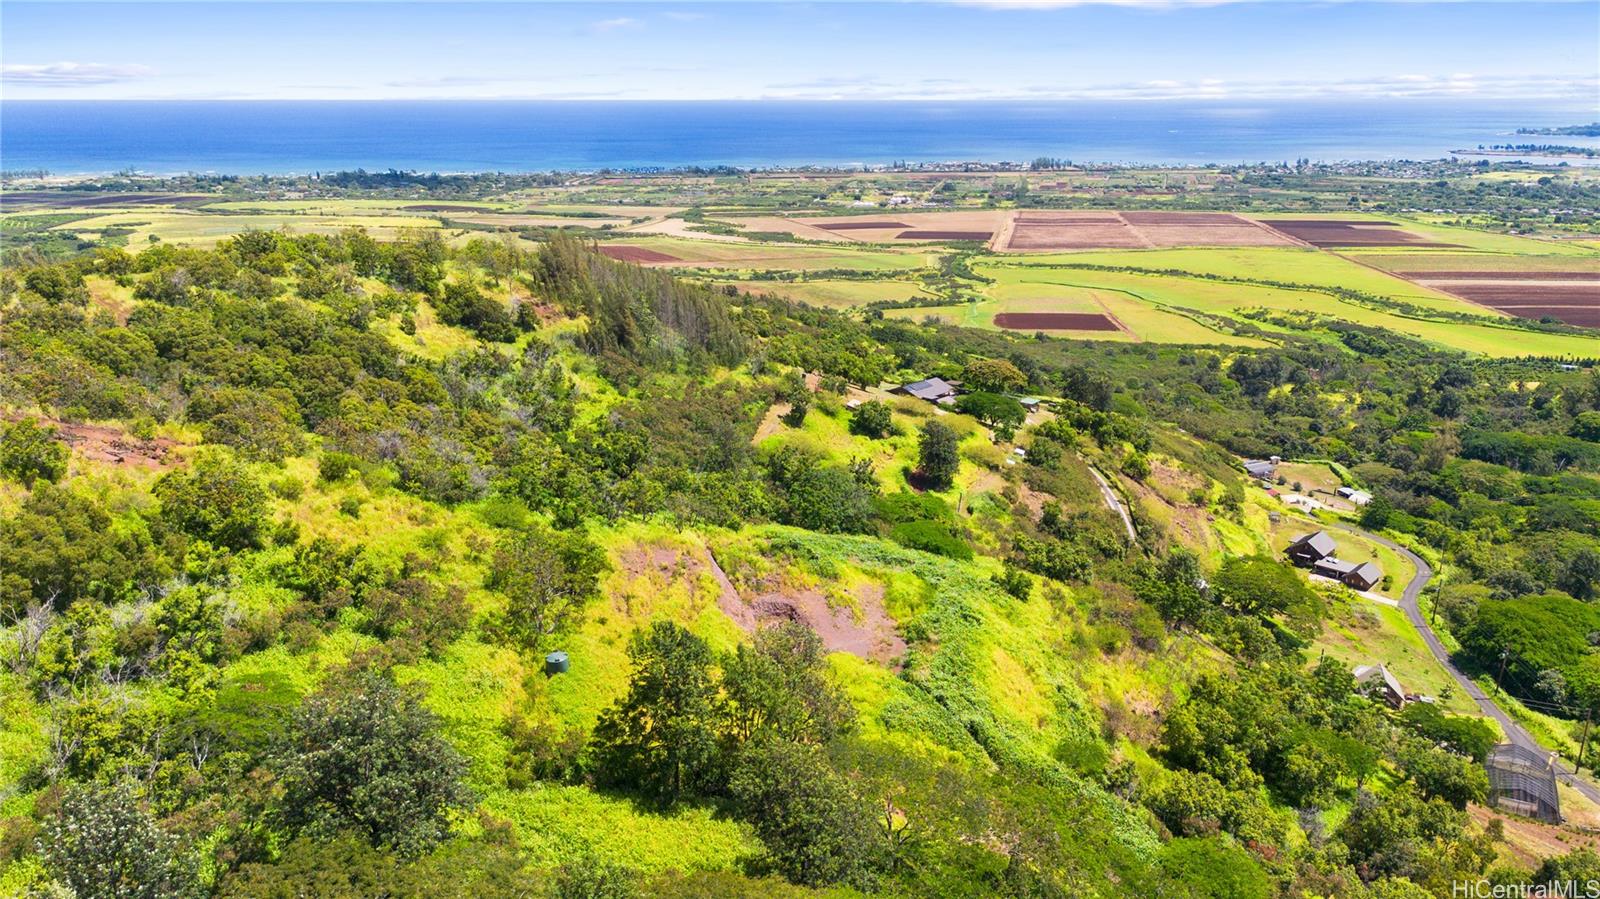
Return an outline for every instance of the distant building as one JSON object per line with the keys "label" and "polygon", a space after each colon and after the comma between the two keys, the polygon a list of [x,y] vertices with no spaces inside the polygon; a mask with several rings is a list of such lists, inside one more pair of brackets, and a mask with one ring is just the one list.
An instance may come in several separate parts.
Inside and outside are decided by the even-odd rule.
{"label": "distant building", "polygon": [[1553,753],[1549,755],[1515,744],[1499,744],[1491,750],[1485,763],[1490,785],[1488,804],[1496,809],[1550,823],[1558,823],[1562,820]]}
{"label": "distant building", "polygon": [[1336,489],[1337,494],[1358,506],[1364,506],[1368,504],[1372,501],[1373,497],[1370,493],[1346,486],[1341,486]]}
{"label": "distant building", "polygon": [[1369,694],[1376,694],[1392,707],[1398,709],[1403,707],[1407,698],[1401,683],[1382,663],[1375,665],[1358,666],[1353,672],[1358,689]]}
{"label": "distant building", "polygon": [[1024,407],[1025,411],[1031,413],[1037,411],[1040,406],[1040,399],[1032,397],[1019,398],[1019,403]]}
{"label": "distant building", "polygon": [[1269,480],[1276,474],[1277,462],[1273,460],[1246,460],[1243,464],[1245,470],[1252,477],[1263,480]]}
{"label": "distant building", "polygon": [[1286,549],[1286,554],[1292,562],[1301,567],[1309,568],[1322,560],[1333,556],[1336,551],[1336,546],[1331,536],[1325,530],[1298,536]]}
{"label": "distant building", "polygon": [[934,377],[906,384],[896,388],[891,392],[909,395],[929,402],[942,403],[953,401],[958,392],[956,386],[938,377]]}

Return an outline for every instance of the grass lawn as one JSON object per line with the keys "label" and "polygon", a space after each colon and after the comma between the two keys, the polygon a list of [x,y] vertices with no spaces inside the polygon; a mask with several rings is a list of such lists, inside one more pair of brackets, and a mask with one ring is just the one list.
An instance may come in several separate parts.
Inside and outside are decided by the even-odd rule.
{"label": "grass lawn", "polygon": [[1455,714],[1477,716],[1477,708],[1450,676],[1432,657],[1402,611],[1358,598],[1335,605],[1321,635],[1316,642],[1316,648],[1352,667],[1368,664],[1384,664],[1393,672],[1407,691],[1436,697],[1444,708]]}

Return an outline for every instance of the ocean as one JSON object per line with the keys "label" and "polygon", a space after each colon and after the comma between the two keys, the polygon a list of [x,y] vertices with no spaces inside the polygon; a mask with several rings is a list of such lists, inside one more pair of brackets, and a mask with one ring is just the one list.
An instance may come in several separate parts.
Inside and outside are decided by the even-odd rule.
{"label": "ocean", "polygon": [[1567,125],[1600,120],[1596,108],[1507,102],[1393,100],[1353,102],[801,102],[779,101],[649,102],[483,101],[8,101],[0,102],[0,168],[9,171],[45,169],[58,176],[136,170],[145,173],[291,174],[364,168],[444,172],[628,169],[713,165],[762,166],[885,164],[900,161],[1027,161],[1044,155],[1081,163],[1192,164],[1311,160],[1438,159],[1454,150],[1498,143],[1598,144],[1595,139],[1515,135],[1516,128]]}

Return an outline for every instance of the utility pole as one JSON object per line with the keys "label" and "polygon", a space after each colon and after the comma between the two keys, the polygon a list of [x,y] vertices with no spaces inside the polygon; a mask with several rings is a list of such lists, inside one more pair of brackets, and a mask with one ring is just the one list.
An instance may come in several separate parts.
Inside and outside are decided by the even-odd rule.
{"label": "utility pole", "polygon": [[1575,772],[1580,769],[1584,761],[1587,743],[1589,736],[1592,717],[1592,708],[1585,707],[1585,725],[1582,739],[1580,743],[1580,750],[1574,764]]}
{"label": "utility pole", "polygon": [[1509,650],[1505,648],[1500,655],[1500,667],[1495,681],[1497,690],[1504,692],[1501,683],[1509,654]]}

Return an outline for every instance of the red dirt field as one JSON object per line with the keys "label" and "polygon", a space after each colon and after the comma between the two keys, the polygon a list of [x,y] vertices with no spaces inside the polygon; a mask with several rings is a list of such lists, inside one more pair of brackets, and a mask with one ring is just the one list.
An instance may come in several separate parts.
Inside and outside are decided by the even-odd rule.
{"label": "red dirt field", "polygon": [[1121,213],[1121,217],[1130,224],[1136,225],[1157,224],[1213,225],[1236,225],[1245,223],[1241,219],[1229,213],[1203,213],[1156,211],[1130,211]]}
{"label": "red dirt field", "polygon": [[1565,284],[1545,282],[1529,282],[1475,283],[1452,282],[1440,284],[1438,288],[1483,304],[1496,306],[1506,303],[1600,306],[1600,287],[1587,284]]}
{"label": "red dirt field", "polygon": [[832,231],[855,230],[878,230],[911,228],[909,224],[897,221],[850,221],[835,223],[814,223],[813,226]]}
{"label": "red dirt field", "polygon": [[1112,331],[1117,330],[1116,324],[1106,315],[1099,313],[1020,312],[1016,313],[999,313],[994,316],[993,322],[997,327],[1020,330],[1057,330]]}
{"label": "red dirt field", "polygon": [[655,263],[680,261],[678,257],[641,247],[626,245],[603,245],[599,247],[601,254],[615,260],[639,263]]}
{"label": "red dirt field", "polygon": [[898,234],[895,239],[918,240],[947,240],[970,241],[987,241],[993,236],[993,232],[985,231],[932,230],[908,230]]}
{"label": "red dirt field", "polygon": [[1422,281],[1436,280],[1447,281],[1455,280],[1470,281],[1600,281],[1600,271],[1483,271],[1461,270],[1439,270],[1435,271],[1397,271],[1392,273],[1400,277]]}
{"label": "red dirt field", "polygon": [[1600,329],[1600,306],[1535,306],[1501,305],[1494,308],[1522,317],[1536,320],[1546,317],[1555,318],[1569,325]]}
{"label": "red dirt field", "polygon": [[1434,242],[1415,234],[1401,230],[1397,223],[1373,220],[1301,219],[1262,219],[1263,223],[1281,233],[1317,247],[1382,247],[1391,246],[1452,247],[1457,245]]}

